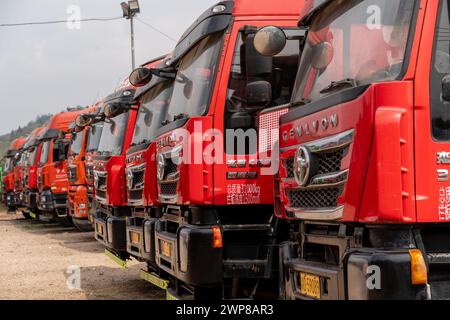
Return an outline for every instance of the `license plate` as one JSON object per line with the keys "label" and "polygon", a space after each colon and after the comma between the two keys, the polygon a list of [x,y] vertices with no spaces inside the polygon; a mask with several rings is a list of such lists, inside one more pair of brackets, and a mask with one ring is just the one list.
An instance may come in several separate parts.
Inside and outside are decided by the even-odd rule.
{"label": "license plate", "polygon": [[103,235],[103,225],[97,223],[97,230],[99,234]]}
{"label": "license plate", "polygon": [[314,298],[319,299],[321,298],[320,277],[318,276],[305,273],[300,273],[300,290],[303,295]]}
{"label": "license plate", "polygon": [[163,240],[161,240],[161,250],[163,255],[170,258],[171,256],[171,245],[170,243]]}
{"label": "license plate", "polygon": [[131,243],[135,244],[139,244],[140,242],[140,234],[136,232],[131,231],[130,234],[130,239]]}

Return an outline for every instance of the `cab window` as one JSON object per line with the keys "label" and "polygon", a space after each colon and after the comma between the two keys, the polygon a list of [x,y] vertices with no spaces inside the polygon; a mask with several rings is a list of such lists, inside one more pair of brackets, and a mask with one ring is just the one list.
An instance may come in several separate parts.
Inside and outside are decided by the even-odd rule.
{"label": "cab window", "polygon": [[430,78],[430,100],[432,134],[435,139],[441,141],[446,141],[450,140],[450,102],[443,101],[442,96],[442,81],[444,77],[450,73],[450,34],[449,1],[440,1],[440,5],[435,36]]}

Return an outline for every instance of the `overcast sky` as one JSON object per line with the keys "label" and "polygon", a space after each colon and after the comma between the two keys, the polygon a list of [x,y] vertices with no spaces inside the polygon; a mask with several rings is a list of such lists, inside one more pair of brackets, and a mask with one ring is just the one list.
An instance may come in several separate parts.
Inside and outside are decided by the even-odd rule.
{"label": "overcast sky", "polygon": [[[107,22],[81,22],[80,29],[69,29],[65,24],[0,27],[0,111],[0,134],[4,134],[34,119],[36,115],[57,112],[69,106],[91,104],[97,99],[109,94],[131,71],[130,34],[129,20],[121,19]],[[118,17],[122,15],[121,0],[16,0],[14,1],[2,1],[0,12],[0,24],[36,21],[65,20],[71,15],[67,11],[72,4],[81,9],[81,19]],[[138,18],[178,40],[181,35],[201,13],[219,0],[140,0],[141,11]],[[138,65],[172,50],[175,43],[138,21],[135,21],[135,38],[136,64]]]}

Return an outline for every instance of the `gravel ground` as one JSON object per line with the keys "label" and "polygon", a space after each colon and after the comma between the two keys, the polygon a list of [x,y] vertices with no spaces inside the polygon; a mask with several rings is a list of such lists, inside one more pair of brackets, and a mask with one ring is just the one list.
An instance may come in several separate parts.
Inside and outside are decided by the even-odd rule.
{"label": "gravel ground", "polygon": [[[73,228],[65,228],[58,224],[23,219],[21,215],[6,214],[4,208],[0,208],[0,299],[146,299],[165,299],[165,292],[140,279],[138,273],[144,265],[134,260],[128,263],[128,269],[122,269],[114,262],[104,255],[104,247],[94,239],[92,232],[82,233]],[[73,279],[67,271],[69,266],[78,266],[81,274],[80,289],[70,289],[66,283]]]}

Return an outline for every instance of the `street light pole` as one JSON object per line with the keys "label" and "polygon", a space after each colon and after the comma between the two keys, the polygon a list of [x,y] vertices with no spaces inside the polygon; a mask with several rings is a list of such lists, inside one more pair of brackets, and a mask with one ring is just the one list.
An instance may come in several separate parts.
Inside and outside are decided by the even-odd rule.
{"label": "street light pole", "polygon": [[131,46],[132,64],[132,70],[136,69],[135,68],[135,58],[134,41],[134,29],[133,16],[131,16],[130,20],[131,38]]}
{"label": "street light pole", "polygon": [[131,0],[127,2],[129,3],[123,2],[122,1],[121,5],[123,13],[123,17],[130,20],[131,42],[131,46],[132,66],[132,70],[136,69],[135,68],[135,58],[134,37],[134,23],[133,19],[136,14],[140,12],[140,7],[138,1],[139,0]]}

